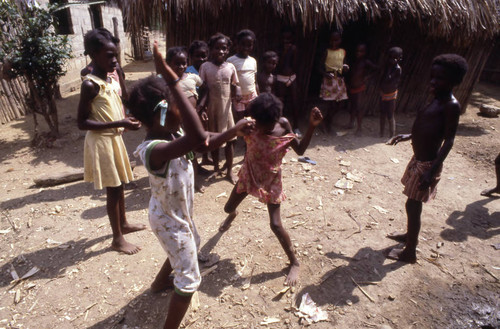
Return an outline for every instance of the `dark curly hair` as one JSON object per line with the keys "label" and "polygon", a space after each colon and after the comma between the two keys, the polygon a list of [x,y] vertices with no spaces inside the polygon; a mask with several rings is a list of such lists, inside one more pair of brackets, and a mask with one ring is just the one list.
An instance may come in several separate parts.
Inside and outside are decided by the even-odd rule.
{"label": "dark curly hair", "polygon": [[84,55],[89,55],[93,53],[98,52],[106,43],[112,42],[116,45],[119,45],[120,40],[111,34],[111,32],[104,28],[98,28],[87,32],[84,36]]}
{"label": "dark curly hair", "polygon": [[211,36],[208,42],[208,45],[209,49],[213,49],[213,48],[218,41],[222,39],[225,39],[227,43],[228,48],[230,48],[232,44],[232,43],[229,37],[219,32],[212,36]]}
{"label": "dark curly hair", "polygon": [[283,104],[279,98],[270,93],[262,93],[257,97],[249,104],[248,111],[251,117],[255,119],[257,123],[262,125],[266,125],[274,123],[278,121],[282,115]]}
{"label": "dark curly hair", "polygon": [[276,52],[272,51],[266,51],[262,56],[262,58],[263,62],[264,62],[271,58],[275,58],[278,59],[278,54]]}
{"label": "dark curly hair", "polygon": [[140,80],[133,86],[129,94],[129,99],[125,103],[131,114],[145,125],[145,126],[150,127],[152,126],[155,114],[153,111],[158,103],[164,99],[169,100],[169,94],[168,87],[164,79],[155,76],[151,76]]}
{"label": "dark curly hair", "polygon": [[188,54],[189,52],[189,56],[192,56],[196,50],[203,48],[207,49],[208,51],[208,46],[206,42],[201,40],[194,40],[189,47]]}
{"label": "dark curly hair", "polygon": [[165,59],[167,63],[170,63],[173,59],[173,58],[179,54],[183,53],[186,54],[186,58],[188,54],[186,47],[182,46],[179,46],[175,47],[171,47],[167,50],[166,57]]}
{"label": "dark curly hair", "polygon": [[433,60],[432,65],[437,65],[442,66],[445,70],[453,86],[455,86],[461,83],[468,69],[468,65],[466,60],[461,56],[457,54],[443,54],[436,56]]}
{"label": "dark curly hair", "polygon": [[395,54],[399,56],[399,57],[403,56],[403,52],[402,48],[398,47],[391,47],[388,52],[390,53],[388,54]]}
{"label": "dark curly hair", "polygon": [[256,36],[255,36],[254,32],[248,29],[244,29],[240,31],[236,34],[236,40],[238,43],[244,38],[249,36],[250,37],[255,41],[256,40]]}

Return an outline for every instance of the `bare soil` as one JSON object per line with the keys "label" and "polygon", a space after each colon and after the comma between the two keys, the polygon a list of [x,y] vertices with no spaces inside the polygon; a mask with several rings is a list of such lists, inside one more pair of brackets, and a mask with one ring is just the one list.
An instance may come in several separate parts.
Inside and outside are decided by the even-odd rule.
{"label": "bare soil", "polygon": [[[400,178],[412,154],[410,142],[388,147],[378,135],[378,118],[367,117],[365,136],[356,138],[351,130],[342,136],[317,132],[306,154],[318,165],[304,165],[293,152],[287,154],[283,168],[283,182],[288,199],[282,203],[282,220],[292,239],[301,264],[300,285],[281,294],[287,267],[287,259],[270,227],[266,207],[250,196],[240,205],[240,214],[229,231],[222,235],[216,230],[225,217],[223,207],[232,188],[228,181],[221,179],[205,182],[206,193],[196,193],[195,216],[202,239],[202,252],[219,254],[221,260],[205,275],[197,297],[183,324],[187,328],[299,328],[307,325],[294,312],[305,292],[329,315],[329,321],[312,324],[310,328],[500,328],[500,252],[491,246],[500,242],[500,203],[498,199],[481,197],[479,192],[495,184],[493,160],[498,153],[500,119],[477,116],[478,107],[482,102],[500,106],[499,86],[479,84],[466,113],[462,116],[454,147],[446,160],[436,200],[424,205],[417,265],[410,265],[385,259],[385,252],[396,244],[385,235],[405,228],[406,218]],[[148,287],[165,259],[165,254],[150,229],[128,235],[127,240],[143,247],[138,254],[129,256],[110,250],[111,231],[106,213],[104,191],[94,190],[92,184],[78,182],[46,188],[34,187],[34,179],[82,166],[84,133],[76,128],[76,111],[79,95],[74,91],[58,102],[63,137],[50,147],[30,148],[33,124],[31,116],[2,126],[0,133],[0,181],[2,193],[0,200],[0,328],[160,328],[165,318],[171,291],[153,295]],[[147,223],[147,210],[150,193],[146,170],[139,162],[135,169],[136,181],[126,187],[126,210],[130,222]],[[147,75],[153,70],[152,63],[133,63],[125,67],[129,83]],[[348,172],[362,177],[362,182],[356,182],[343,194],[333,185]],[[414,114],[398,113],[397,132],[410,132]],[[144,129],[124,135],[130,154],[144,136]],[[12,269],[21,277],[35,266],[41,270],[21,282],[12,282]],[[335,119],[337,132],[349,119],[343,111]],[[243,148],[238,145],[236,163],[243,159]]]}

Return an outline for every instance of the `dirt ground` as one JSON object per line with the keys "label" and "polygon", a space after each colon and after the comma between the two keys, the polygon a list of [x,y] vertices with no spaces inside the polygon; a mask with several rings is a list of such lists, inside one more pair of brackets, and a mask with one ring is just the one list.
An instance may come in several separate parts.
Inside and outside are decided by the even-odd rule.
{"label": "dirt ground", "polygon": [[[400,178],[412,153],[410,142],[388,147],[378,135],[378,118],[367,118],[365,137],[356,137],[351,130],[344,135],[342,126],[349,119],[344,111],[335,118],[337,135],[316,133],[306,154],[318,165],[306,165],[297,161],[298,156],[291,151],[283,165],[284,188],[288,198],[282,205],[282,219],[292,238],[301,266],[300,285],[282,293],[287,266],[286,256],[269,227],[266,207],[250,196],[240,205],[240,214],[229,231],[222,236],[217,229],[224,216],[223,207],[232,188],[227,180],[205,181],[206,193],[196,193],[195,216],[202,239],[202,252],[219,254],[220,260],[215,267],[204,268],[203,283],[182,326],[188,328],[299,328],[308,325],[295,312],[306,292],[328,316],[328,321],[310,324],[314,328],[500,328],[500,252],[492,246],[500,242],[500,204],[499,199],[480,197],[480,191],[495,184],[493,161],[499,151],[500,119],[477,116],[478,105],[486,102],[500,107],[499,86],[479,84],[467,112],[461,118],[455,145],[446,160],[436,200],[424,205],[417,265],[409,265],[385,259],[384,252],[396,244],[385,237],[387,233],[405,228],[406,218]],[[128,256],[110,250],[111,231],[106,213],[104,191],[96,191],[90,183],[77,182],[46,188],[34,187],[34,179],[82,166],[84,133],[76,128],[76,107],[79,96],[75,91],[58,101],[62,135],[52,148],[30,148],[32,117],[4,125],[0,131],[0,181],[2,193],[0,200],[0,328],[161,328],[171,292],[151,294],[149,286],[166,256],[150,229],[128,235],[127,240],[143,247],[139,254]],[[146,170],[139,162],[135,169],[136,181],[126,187],[126,210],[131,222],[147,223],[147,210],[150,193]],[[152,68],[152,63],[134,63],[124,67],[130,82],[148,75]],[[343,194],[333,185],[348,173],[363,179]],[[145,134],[143,129],[124,134],[128,149],[131,154]],[[413,114],[398,113],[398,132],[410,132]],[[12,282],[12,269],[21,276],[36,266],[40,270],[28,279]],[[238,145],[236,163],[242,163],[243,149]]]}

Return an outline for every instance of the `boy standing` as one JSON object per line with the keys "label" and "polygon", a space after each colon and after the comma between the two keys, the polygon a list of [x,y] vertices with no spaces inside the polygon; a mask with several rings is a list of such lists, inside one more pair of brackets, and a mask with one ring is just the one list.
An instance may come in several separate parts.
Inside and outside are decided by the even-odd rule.
{"label": "boy standing", "polygon": [[398,87],[402,72],[401,68],[399,64],[402,60],[403,52],[401,48],[397,47],[392,47],[389,51],[389,57],[385,68],[384,69],[383,77],[381,83],[380,124],[380,137],[384,137],[385,124],[386,118],[389,122],[389,127],[390,137],[395,136],[395,120],[394,115],[396,107],[396,101],[398,93]]}
{"label": "boy standing", "polygon": [[406,204],[407,220],[407,234],[390,234],[389,238],[405,243],[404,249],[392,249],[387,257],[393,259],[411,263],[416,263],[416,250],[421,223],[422,203],[434,198],[436,193],[436,186],[439,181],[442,165],[453,145],[456,132],[458,125],[461,108],[459,103],[452,93],[452,88],[461,82],[467,70],[467,64],[464,58],[455,54],[443,54],[434,58],[431,71],[430,89],[435,97],[430,104],[419,111],[413,125],[411,134],[395,136],[388,141],[388,145],[394,145],[401,141],[411,140],[414,154],[408,165],[401,181],[405,187],[403,193],[408,196]]}

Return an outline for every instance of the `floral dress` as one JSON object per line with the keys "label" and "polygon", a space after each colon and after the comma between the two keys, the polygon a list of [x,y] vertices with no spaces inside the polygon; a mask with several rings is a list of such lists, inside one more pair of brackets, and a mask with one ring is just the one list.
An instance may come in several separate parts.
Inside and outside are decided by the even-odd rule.
{"label": "floral dress", "polygon": [[281,203],[286,197],[282,190],[281,171],[281,167],[282,159],[288,151],[290,143],[297,137],[292,133],[279,137],[263,134],[259,132],[255,132],[245,137],[247,148],[243,164],[238,174],[237,192],[241,193],[245,192],[258,198],[260,202],[266,203],[277,204]]}

